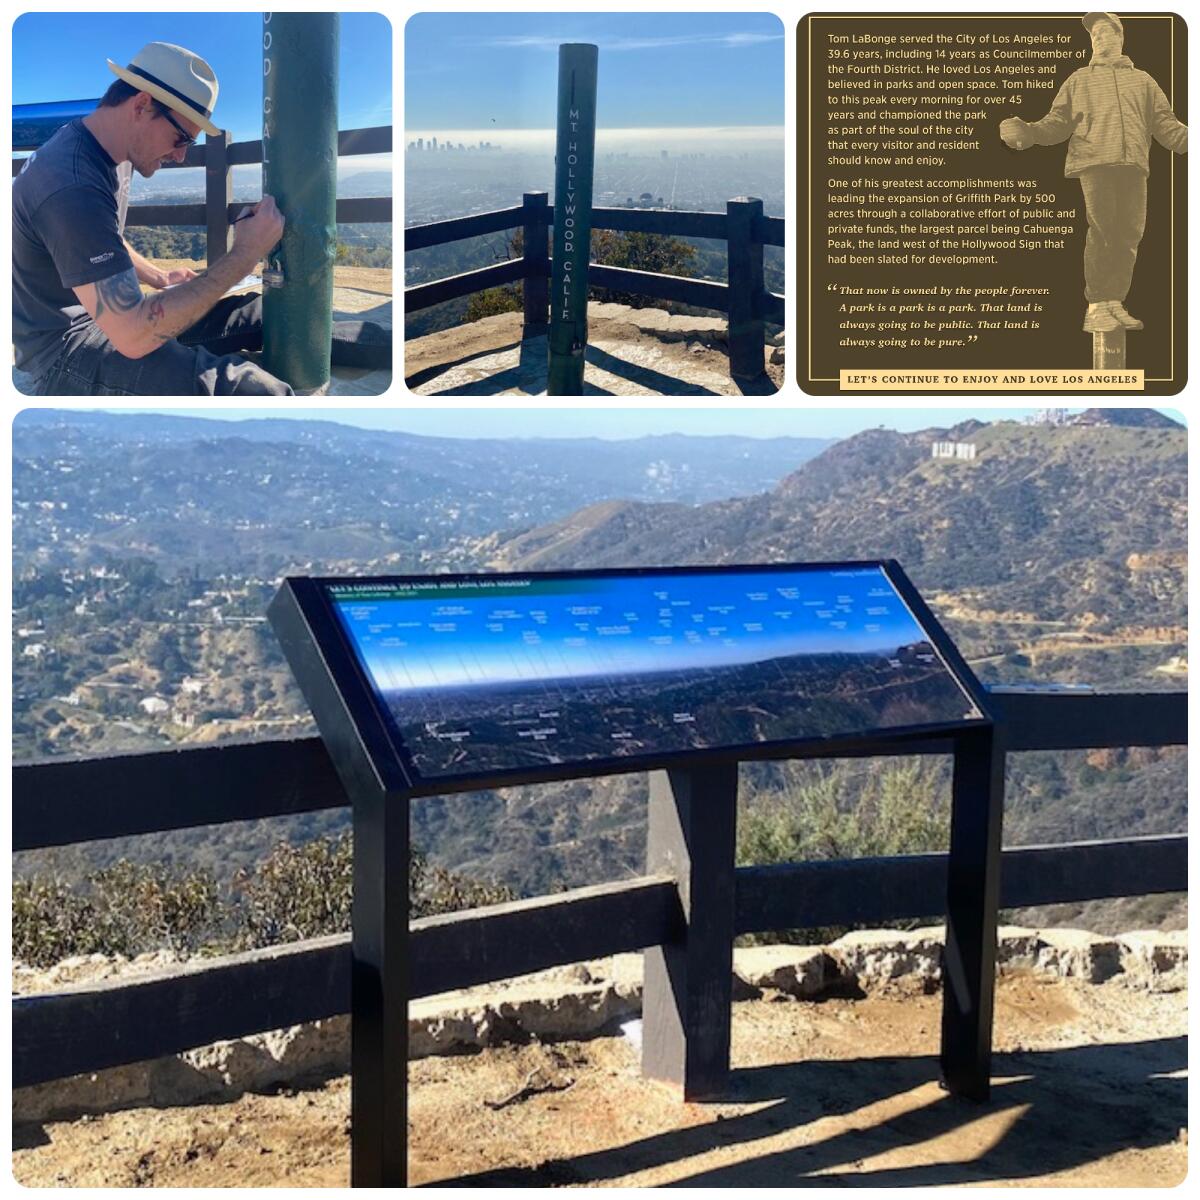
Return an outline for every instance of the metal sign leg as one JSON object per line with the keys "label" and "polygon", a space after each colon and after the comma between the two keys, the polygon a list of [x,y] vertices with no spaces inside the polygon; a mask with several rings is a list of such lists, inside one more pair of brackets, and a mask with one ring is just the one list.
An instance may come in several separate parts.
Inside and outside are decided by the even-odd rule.
{"label": "metal sign leg", "polygon": [[352,957],[351,1186],[405,1187],[407,1172],[408,960],[408,903],[409,815],[407,803],[381,794],[353,799],[354,875]]}
{"label": "metal sign leg", "polygon": [[958,735],[955,742],[952,803],[952,822],[948,874],[946,942],[943,964],[943,1001],[941,1067],[942,1083],[949,1092],[982,1102],[989,1098],[1005,757],[993,728]]}
{"label": "metal sign leg", "polygon": [[681,1087],[684,1100],[713,1098],[726,1092],[729,1074],[735,891],[734,853],[738,772],[737,763],[721,763],[703,767],[656,772],[651,775],[647,861],[649,873],[670,873],[677,879],[684,923],[680,939],[645,951],[643,999],[643,1074]]}

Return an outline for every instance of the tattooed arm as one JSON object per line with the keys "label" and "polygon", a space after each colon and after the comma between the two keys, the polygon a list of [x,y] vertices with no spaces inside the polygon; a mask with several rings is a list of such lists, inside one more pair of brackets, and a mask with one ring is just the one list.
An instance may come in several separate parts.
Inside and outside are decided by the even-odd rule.
{"label": "tattooed arm", "polygon": [[249,208],[236,231],[232,248],[209,267],[204,275],[152,296],[142,296],[135,267],[100,281],[74,288],[75,294],[121,355],[140,359],[203,318],[231,286],[253,270],[256,265],[282,238],[286,224],[271,195]]}
{"label": "tattooed arm", "polygon": [[134,267],[92,284],[82,285],[73,289],[81,302],[121,355],[130,358],[141,358],[198,321],[215,305],[227,289],[251,271],[255,264],[247,253],[238,253],[236,248],[221,258],[202,276],[164,292],[143,296]]}

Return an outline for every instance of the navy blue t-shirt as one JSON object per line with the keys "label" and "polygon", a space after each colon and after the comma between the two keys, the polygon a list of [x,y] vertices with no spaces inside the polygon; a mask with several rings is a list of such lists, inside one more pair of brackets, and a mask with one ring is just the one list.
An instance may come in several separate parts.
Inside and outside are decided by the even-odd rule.
{"label": "navy blue t-shirt", "polygon": [[125,195],[116,165],[79,118],[65,125],[28,159],[13,184],[13,337],[17,367],[37,376],[51,364],[61,349],[62,337],[74,322],[88,315],[71,288],[104,279],[133,267],[122,239]]}

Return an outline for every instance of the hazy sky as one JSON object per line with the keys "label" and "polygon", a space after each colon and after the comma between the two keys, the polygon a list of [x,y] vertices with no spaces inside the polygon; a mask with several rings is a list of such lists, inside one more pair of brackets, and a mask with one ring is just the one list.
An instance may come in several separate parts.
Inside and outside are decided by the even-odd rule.
{"label": "hazy sky", "polygon": [[528,408],[480,409],[449,406],[437,409],[374,408],[240,409],[170,409],[154,410],[186,416],[226,420],[273,418],[327,420],[367,428],[389,429],[442,437],[577,437],[626,438],[675,432],[696,435],[736,435],[754,437],[844,437],[876,425],[903,431],[953,425],[971,418],[987,421],[1022,418],[1037,412],[1038,408],[819,408],[657,409],[653,408],[575,409]]}
{"label": "hazy sky", "polygon": [[434,598],[345,600],[338,605],[344,623],[380,690],[455,686],[506,681],[615,675],[672,669],[714,668],[801,653],[889,651],[925,636],[879,568],[719,575],[654,576],[532,584],[527,595],[514,588],[481,595],[472,587],[440,593]]}
{"label": "hazy sky", "polygon": [[596,124],[610,129],[691,126],[782,126],[784,95],[784,31],[779,19],[767,13],[418,13],[405,26],[405,131],[509,129],[544,129],[554,127],[558,44],[565,42],[591,42],[600,47]]}
{"label": "hazy sky", "polygon": [[[262,134],[263,21],[261,12],[78,12],[27,12],[16,18],[12,33],[12,104],[99,98],[116,78],[105,62],[107,57],[125,66],[148,41],[163,41],[184,46],[207,60],[218,78],[219,92],[213,123],[231,132],[234,141],[257,140]],[[339,40],[339,129],[351,129],[392,124],[392,25],[382,13],[341,13]]]}

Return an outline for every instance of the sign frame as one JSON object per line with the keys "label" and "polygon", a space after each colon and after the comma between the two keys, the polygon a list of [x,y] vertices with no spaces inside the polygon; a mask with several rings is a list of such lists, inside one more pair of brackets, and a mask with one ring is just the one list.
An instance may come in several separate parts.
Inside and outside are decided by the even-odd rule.
{"label": "sign frame", "polygon": [[[365,770],[391,793],[417,797],[715,763],[836,756],[885,740],[898,742],[935,739],[993,723],[988,694],[896,560],[889,559],[872,560],[529,572],[286,578],[270,611],[270,620],[285,641],[285,654],[306,631],[314,652],[291,662],[323,736],[356,774]],[[856,733],[726,745],[486,771],[462,775],[422,776],[400,738],[334,609],[327,588],[351,581],[358,585],[430,582],[461,585],[479,581],[596,579],[779,573],[878,568],[896,591],[954,681],[981,716],[975,719],[879,729]],[[345,722],[357,733],[352,737]]]}
{"label": "sign frame", "polygon": [[943,1086],[953,1094],[983,1103],[989,1097],[1005,754],[1003,734],[987,703],[987,693],[895,560],[422,576],[369,576],[356,582],[423,579],[454,581],[768,572],[872,567],[881,569],[957,683],[982,716],[978,719],[860,734],[589,761],[468,778],[415,781],[396,750],[375,693],[325,588],[347,577],[286,577],[267,614],[313,715],[352,807],[354,837],[351,965],[351,1187],[407,1185],[409,934],[409,797],[559,779],[651,771],[647,863],[676,876],[683,911],[683,932],[668,943],[646,949],[643,1073],[676,1087],[683,1099],[710,1099],[723,1093],[730,1069],[729,1022],[712,1016],[730,1011],[736,884],[734,853],[739,762],[757,759],[804,759],[881,752],[881,746],[936,741],[953,756],[940,1071]]}

